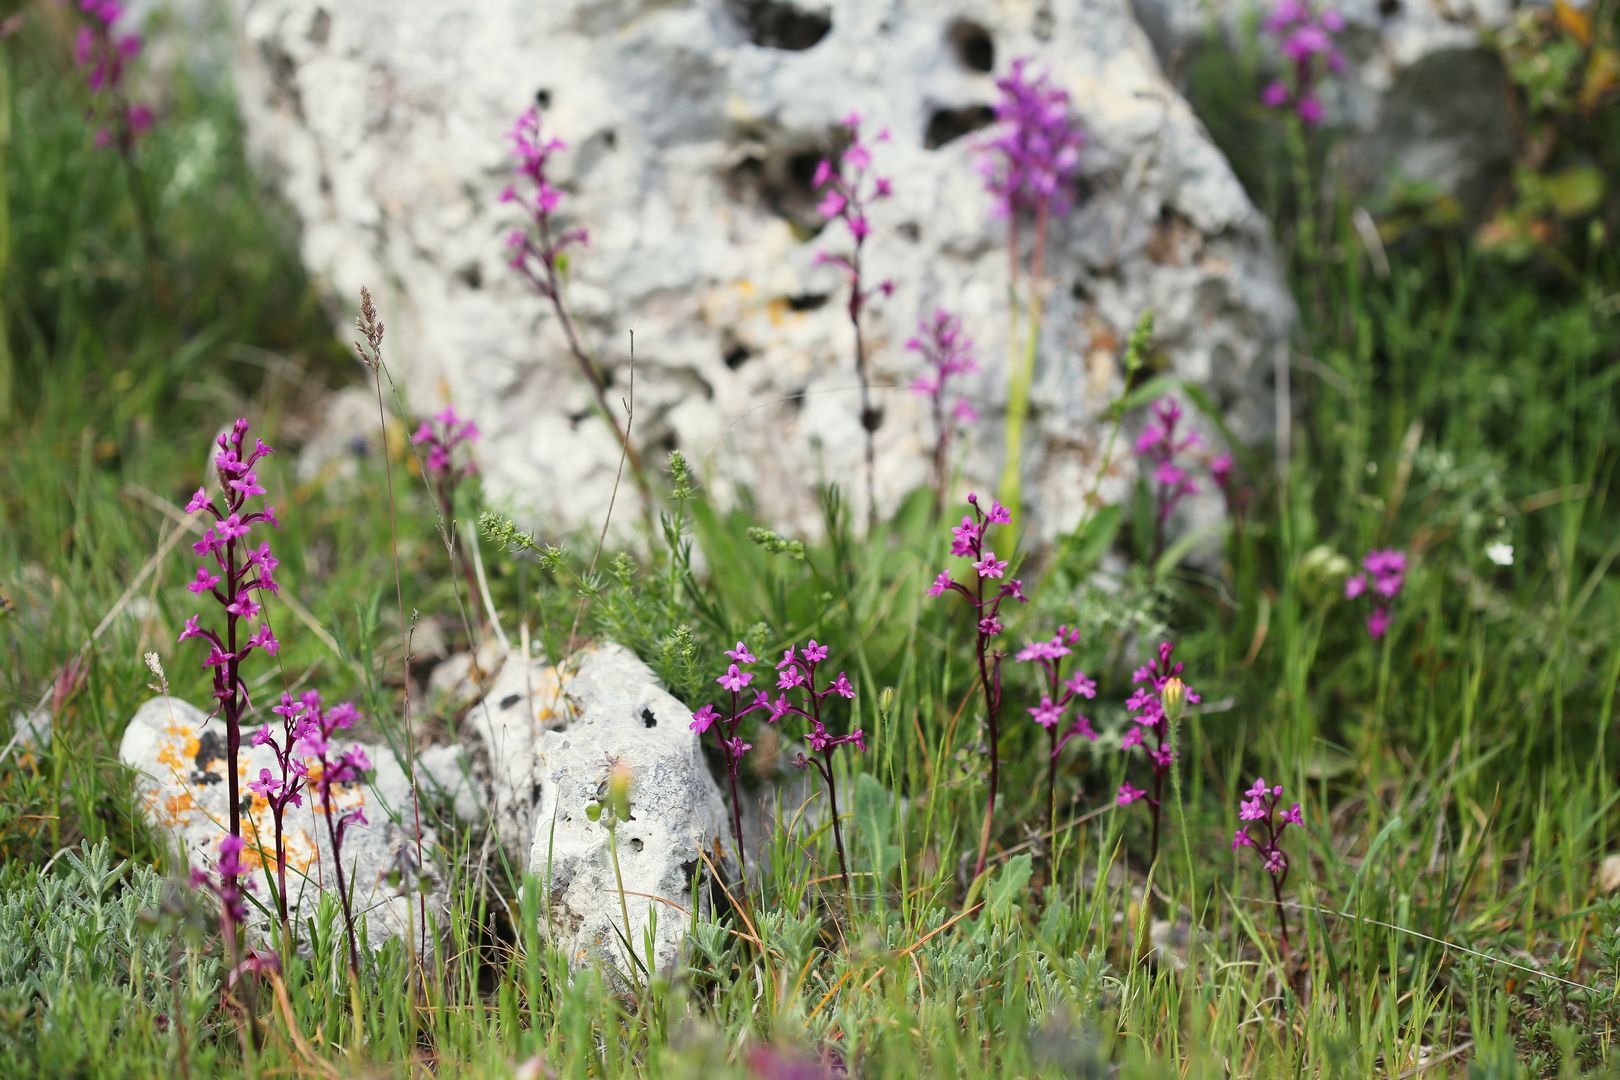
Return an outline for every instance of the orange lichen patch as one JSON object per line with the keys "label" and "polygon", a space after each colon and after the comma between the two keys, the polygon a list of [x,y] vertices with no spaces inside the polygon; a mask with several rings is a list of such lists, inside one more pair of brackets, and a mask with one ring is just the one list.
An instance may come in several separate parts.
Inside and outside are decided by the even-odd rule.
{"label": "orange lichen patch", "polygon": [[790,310],[788,303],[784,298],[776,297],[769,301],[766,308],[767,317],[772,327],[779,327],[785,322]]}
{"label": "orange lichen patch", "polygon": [[199,808],[190,790],[183,788],[177,793],[164,797],[157,795],[151,799],[149,804],[163,823],[170,826],[183,826],[190,823],[192,813]]}

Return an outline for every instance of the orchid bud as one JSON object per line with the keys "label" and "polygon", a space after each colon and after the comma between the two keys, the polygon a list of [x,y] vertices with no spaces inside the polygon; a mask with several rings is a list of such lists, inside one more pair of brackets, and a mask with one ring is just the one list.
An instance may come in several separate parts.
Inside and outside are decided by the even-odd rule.
{"label": "orchid bud", "polygon": [[1165,684],[1161,692],[1161,703],[1166,717],[1173,721],[1179,719],[1187,698],[1187,688],[1183,681],[1177,677],[1171,677]]}

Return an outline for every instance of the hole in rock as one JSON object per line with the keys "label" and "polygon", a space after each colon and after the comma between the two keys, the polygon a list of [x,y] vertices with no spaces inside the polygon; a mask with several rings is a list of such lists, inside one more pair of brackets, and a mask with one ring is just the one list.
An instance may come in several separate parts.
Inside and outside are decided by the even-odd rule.
{"label": "hole in rock", "polygon": [[1400,0],[1380,0],[1378,7],[1378,11],[1381,17],[1386,18],[1392,18],[1401,13],[1401,4]]}
{"label": "hole in rock", "polygon": [[657,726],[657,718],[648,707],[644,707],[641,711],[641,719],[645,728],[653,728]]}
{"label": "hole in rock", "polygon": [[540,802],[542,793],[542,784],[537,781],[531,785],[530,800],[532,806],[538,806]]}
{"label": "hole in rock", "polygon": [[753,351],[740,341],[730,330],[725,330],[722,335],[721,345],[723,362],[728,369],[733,371],[737,370],[754,355]]}
{"label": "hole in rock", "polygon": [[630,841],[630,846],[633,852],[640,853],[644,848],[644,842],[639,838],[632,838]]}
{"label": "hole in rock", "polygon": [[830,15],[824,10],[804,7],[784,0],[730,0],[728,6],[734,18],[741,23],[753,43],[762,47],[792,51],[802,51],[813,47],[826,37],[832,26]]}
{"label": "hole in rock", "polygon": [[725,171],[723,178],[729,197],[740,203],[757,205],[789,223],[799,240],[809,239],[820,233],[828,223],[817,210],[820,200],[813,182],[819,163],[830,155],[837,140],[799,136],[784,144],[765,144],[763,134],[742,132],[738,139],[748,145],[747,153]]}
{"label": "hole in rock", "polygon": [[988,105],[971,105],[954,108],[935,109],[931,114],[924,135],[924,144],[927,149],[936,149],[975,131],[982,129],[995,122],[994,110]]}
{"label": "hole in rock", "polygon": [[481,289],[483,283],[481,267],[475,262],[471,262],[461,267],[457,272],[458,278],[471,289],[476,290]]}
{"label": "hole in rock", "polygon": [[332,20],[330,15],[325,9],[317,9],[312,19],[308,33],[308,38],[311,43],[317,45],[325,45],[329,39]]}
{"label": "hole in rock", "polygon": [[991,72],[994,67],[994,44],[988,29],[971,20],[959,18],[950,23],[947,32],[947,39],[960,62],[970,70],[985,73]]}
{"label": "hole in rock", "polygon": [[504,710],[509,709],[518,704],[521,699],[521,695],[514,693],[503,698],[500,703],[500,708]]}
{"label": "hole in rock", "polygon": [[806,312],[816,310],[825,305],[829,298],[828,294],[822,293],[806,293],[787,296],[787,302],[791,310],[798,312]]}
{"label": "hole in rock", "polygon": [[908,221],[900,224],[897,228],[897,232],[906,240],[915,243],[920,239],[921,231],[920,226],[915,222]]}
{"label": "hole in rock", "polygon": [[870,432],[875,432],[882,426],[884,414],[881,408],[874,406],[864,411],[861,416],[863,427]]}
{"label": "hole in rock", "polygon": [[535,104],[543,111],[549,109],[551,105],[551,94],[549,90],[543,87],[537,89],[534,96]]}

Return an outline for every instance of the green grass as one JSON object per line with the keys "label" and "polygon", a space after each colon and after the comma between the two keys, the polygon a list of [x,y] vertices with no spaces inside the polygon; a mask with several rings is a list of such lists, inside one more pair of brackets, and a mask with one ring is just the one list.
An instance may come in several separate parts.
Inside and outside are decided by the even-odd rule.
{"label": "green grass", "polygon": [[[67,80],[31,29],[4,50],[4,112],[6,414],[0,418],[0,593],[0,703],[30,709],[79,655],[84,677],[58,709],[53,748],[0,762],[0,914],[83,896],[61,927],[13,914],[1,935],[0,1075],[253,1075],[507,1075],[536,1054],[560,1076],[744,1074],[757,1047],[832,1054],[862,1075],[1395,1076],[1429,1064],[1437,1074],[1570,1075],[1607,1066],[1620,1002],[1620,903],[1600,892],[1599,862],[1617,846],[1615,691],[1620,675],[1616,413],[1620,398],[1620,267],[1595,253],[1578,288],[1481,259],[1461,237],[1420,237],[1391,249],[1391,275],[1372,274],[1347,228],[1302,273],[1293,458],[1279,481],[1264,446],[1240,460],[1255,501],[1212,562],[1144,567],[1145,535],[1133,512],[1099,514],[1064,557],[1025,564],[1035,600],[1010,628],[1019,643],[1066,621],[1086,628],[1081,664],[1099,679],[1099,748],[1069,751],[1061,778],[1066,830],[1045,842],[1043,739],[1024,716],[1034,679],[1010,663],[1004,792],[989,879],[967,882],[982,808],[982,737],[964,612],[921,595],[945,557],[945,536],[920,495],[871,541],[853,540],[838,493],[828,492],[829,537],[797,558],[749,540],[750,515],[686,502],[689,537],[719,574],[694,578],[658,543],[649,559],[590,562],[593,537],[573,537],[561,572],[484,549],[501,618],[560,651],[584,589],[587,633],[626,640],[690,700],[739,635],[762,655],[813,635],[832,643],[859,690],[854,709],[873,746],[842,778],[855,900],[845,913],[829,833],[776,837],[773,869],[712,921],[693,923],[688,964],[630,996],[590,972],[570,977],[539,923],[539,890],[481,852],[477,830],[449,830],[447,958],[420,984],[398,946],[379,953],[351,995],[330,910],[307,957],[288,960],[285,1006],[260,990],[255,1034],[218,1006],[211,943],[194,904],[139,867],[179,873],[139,821],[116,744],[152,678],[141,656],[158,651],[177,695],[201,701],[205,682],[173,637],[188,607],[189,553],[164,548],[216,427],[241,413],[277,440],[296,435],[321,386],[357,377],[297,266],[280,214],[252,192],[229,100],[184,83],[142,156],[164,250],[148,261],[115,160],[91,150]],[[281,604],[282,676],[364,701],[371,722],[398,739],[402,702],[386,486],[376,461],[352,485],[296,486],[288,453],[264,470],[279,494],[281,579],[329,640]],[[1146,814],[1110,809],[1130,670],[1168,634],[1206,703],[1179,730],[1184,769],[1147,906]],[[1289,888],[1299,967],[1279,963],[1264,874],[1228,850],[1238,794],[1257,773],[1285,784],[1307,809]],[[395,458],[404,604],[462,641],[456,584],[419,481]],[[1386,641],[1369,641],[1329,564],[1386,544],[1410,549],[1415,564]],[[1175,912],[1175,960],[1140,955],[1149,922]],[[84,840],[136,865],[74,862]],[[1484,549],[1511,541],[1514,565],[1495,567]]]}

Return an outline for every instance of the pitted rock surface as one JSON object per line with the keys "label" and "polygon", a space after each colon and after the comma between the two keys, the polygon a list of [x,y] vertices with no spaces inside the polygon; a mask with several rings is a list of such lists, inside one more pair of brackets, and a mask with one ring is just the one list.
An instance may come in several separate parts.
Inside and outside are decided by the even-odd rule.
{"label": "pitted rock surface", "polygon": [[[702,852],[716,858],[727,814],[690,723],[691,710],[667,692],[638,658],[620,646],[608,645],[584,650],[559,667],[509,657],[488,696],[466,716],[466,730],[478,754],[485,759],[498,835],[507,848],[546,889],[550,931],[577,967],[599,962],[620,972],[629,970],[619,936],[625,935],[638,951],[655,910],[654,960],[660,969],[670,969],[677,958],[690,910],[693,880],[703,874]],[[617,848],[631,928],[626,934],[606,828],[587,817],[586,806],[598,799],[614,765],[630,770],[632,820],[617,826]],[[706,907],[706,889],[698,889],[700,907]]]}
{"label": "pitted rock surface", "polygon": [[[570,142],[551,171],[567,193],[563,221],[590,229],[590,246],[572,253],[567,294],[587,342],[611,373],[610,402],[628,395],[628,336],[635,331],[635,436],[652,468],[672,446],[684,450],[722,503],[750,490],[763,520],[806,533],[819,527],[816,482],[835,478],[864,505],[862,432],[842,274],[814,258],[847,242],[817,216],[810,178],[853,108],[893,138],[876,148],[876,169],[894,178],[895,198],[876,206],[867,263],[873,279],[894,278],[898,291],[872,308],[867,330],[877,391],[877,500],[886,507],[928,480],[932,437],[926,404],[907,390],[922,361],[903,347],[920,316],[943,304],[962,317],[984,370],[963,387],[986,417],[962,448],[962,490],[992,484],[1002,471],[1008,359],[1006,223],[995,220],[975,164],[996,76],[1026,54],[1069,91],[1086,136],[1076,210],[1054,226],[1048,257],[1047,305],[1025,453],[1026,526],[1046,536],[1073,526],[1103,461],[1104,411],[1120,392],[1123,341],[1145,309],[1157,315],[1153,364],[1206,390],[1239,438],[1264,440],[1274,420],[1272,384],[1294,313],[1264,222],[1187,104],[1168,82],[1125,0],[823,0],[546,0],[457,0],[403,5],[382,0],[232,0],[242,40],[238,84],[250,145],[301,221],[303,261],[327,286],[346,339],[360,284],[372,287],[389,328],[388,357],[415,409],[425,414],[449,398],[485,432],[478,458],[489,490],[531,524],[600,523],[621,455],[548,307],[505,263],[504,234],[521,222],[496,196],[512,177],[507,132],[516,114],[542,98],[548,131]],[[1136,464],[1118,454],[1099,493],[1111,502],[1130,490]],[[1219,502],[1208,490],[1188,511],[1209,518]],[[619,524],[637,493],[621,486]]]}

